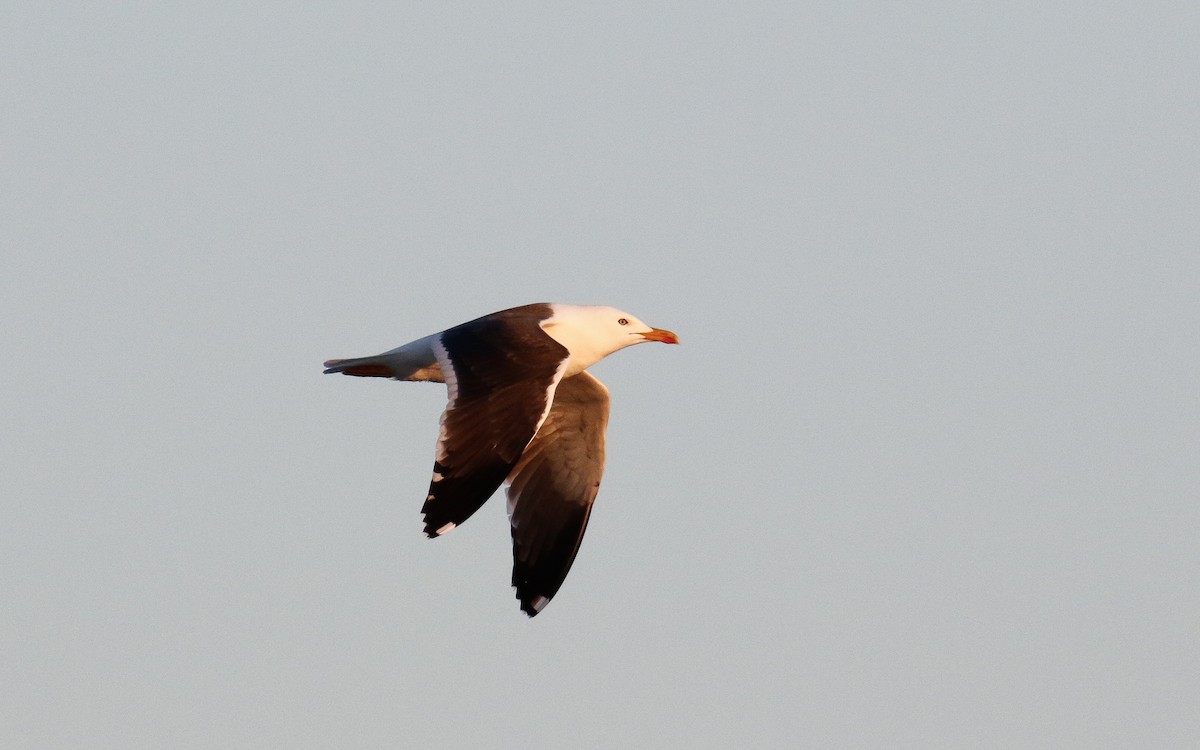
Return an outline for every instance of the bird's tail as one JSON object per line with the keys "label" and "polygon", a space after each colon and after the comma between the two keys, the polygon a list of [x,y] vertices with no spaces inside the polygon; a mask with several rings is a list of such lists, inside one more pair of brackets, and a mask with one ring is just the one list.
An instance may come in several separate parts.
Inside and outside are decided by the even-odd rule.
{"label": "bird's tail", "polygon": [[337,373],[360,377],[378,377],[412,381],[427,381],[444,382],[444,378],[432,347],[433,337],[426,337],[385,353],[368,357],[327,360],[324,364],[326,374]]}
{"label": "bird's tail", "polygon": [[387,360],[385,354],[368,357],[341,359],[332,359],[324,362],[324,374],[341,373],[347,375],[362,377],[379,377],[392,378],[396,377],[396,370]]}

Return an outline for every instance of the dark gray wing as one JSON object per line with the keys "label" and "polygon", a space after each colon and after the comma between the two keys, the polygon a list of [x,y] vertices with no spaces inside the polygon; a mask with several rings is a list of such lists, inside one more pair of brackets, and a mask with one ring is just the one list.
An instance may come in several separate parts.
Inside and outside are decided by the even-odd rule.
{"label": "dark gray wing", "polygon": [[551,314],[548,305],[530,305],[481,318],[441,332],[432,346],[448,388],[449,402],[442,416],[432,481],[423,508],[426,535],[435,538],[465,521],[494,493],[516,464],[546,415],[569,353],[541,329],[539,323]]}
{"label": "dark gray wing", "polygon": [[584,372],[559,382],[548,416],[510,474],[507,492],[514,555],[513,582],[522,610],[531,617],[537,614],[559,590],[575,558],[582,540],[604,468],[606,427],[610,400],[607,388],[590,374]]}

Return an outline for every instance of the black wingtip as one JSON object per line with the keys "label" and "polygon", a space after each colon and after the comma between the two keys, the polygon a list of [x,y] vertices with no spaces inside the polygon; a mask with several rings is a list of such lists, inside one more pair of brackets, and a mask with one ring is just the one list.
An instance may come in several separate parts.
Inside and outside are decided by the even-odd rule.
{"label": "black wingtip", "polygon": [[532,595],[524,594],[518,590],[515,597],[520,601],[520,608],[528,617],[532,618],[539,614],[546,606],[550,601],[551,597],[547,597],[542,595]]}
{"label": "black wingtip", "polygon": [[433,518],[430,518],[428,514],[424,514],[423,517],[425,521],[423,532],[427,538],[434,539],[444,535],[457,528],[458,523],[450,521],[442,522]]}

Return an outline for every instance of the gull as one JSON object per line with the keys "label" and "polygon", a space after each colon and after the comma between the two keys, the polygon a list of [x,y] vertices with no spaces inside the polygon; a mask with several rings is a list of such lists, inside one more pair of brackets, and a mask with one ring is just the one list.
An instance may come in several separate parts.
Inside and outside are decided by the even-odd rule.
{"label": "gull", "polygon": [[441,417],[432,478],[422,510],[427,537],[437,538],[466,521],[504,483],[513,544],[513,583],[522,611],[532,618],[557,594],[579,550],[604,469],[606,427],[610,401],[608,388],[585,370],[619,349],[646,342],[679,343],[675,333],[647,325],[633,315],[612,307],[537,303],[493,313],[417,340],[375,356],[325,361],[325,373],[446,383],[449,401]]}

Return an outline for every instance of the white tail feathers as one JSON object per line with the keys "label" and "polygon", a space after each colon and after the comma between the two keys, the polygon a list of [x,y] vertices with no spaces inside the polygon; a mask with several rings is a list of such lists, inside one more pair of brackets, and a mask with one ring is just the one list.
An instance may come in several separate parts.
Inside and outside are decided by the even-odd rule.
{"label": "white tail feathers", "polygon": [[374,356],[344,359],[331,359],[324,363],[326,374],[337,373],[360,377],[379,377],[410,381],[425,381],[444,382],[444,378],[432,348],[433,336],[415,341],[393,350]]}

